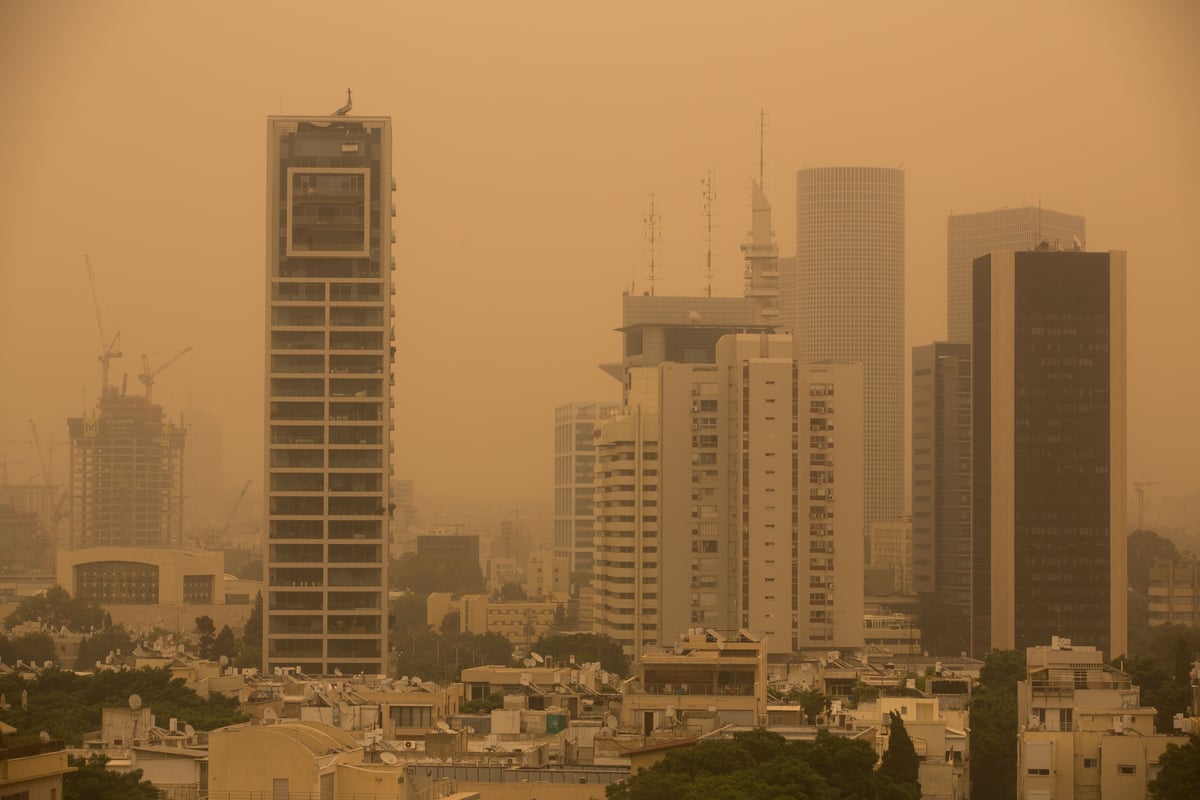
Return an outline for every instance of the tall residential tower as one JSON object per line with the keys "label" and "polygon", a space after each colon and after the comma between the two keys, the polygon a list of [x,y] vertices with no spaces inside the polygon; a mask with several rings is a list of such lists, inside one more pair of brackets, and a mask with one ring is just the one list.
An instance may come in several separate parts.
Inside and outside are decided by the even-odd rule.
{"label": "tall residential tower", "polygon": [[273,117],[268,119],[266,456],[268,543],[266,556],[265,667],[298,666],[306,673],[384,674],[387,654],[387,587],[392,365],[394,349],[392,329],[391,126],[389,117]]}

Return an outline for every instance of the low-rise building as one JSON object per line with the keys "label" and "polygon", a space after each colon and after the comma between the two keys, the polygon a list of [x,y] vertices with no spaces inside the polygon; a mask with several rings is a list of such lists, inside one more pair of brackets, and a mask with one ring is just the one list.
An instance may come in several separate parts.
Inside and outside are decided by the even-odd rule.
{"label": "low-rise building", "polygon": [[1018,796],[1021,800],[1070,797],[1079,800],[1147,798],[1147,783],[1159,774],[1161,756],[1169,744],[1187,741],[1181,736],[1157,734],[1154,727],[1155,709],[1140,704],[1140,691],[1122,671],[1104,663],[1103,654],[1093,646],[1075,646],[1068,640],[1056,637],[1051,645],[1027,648],[1027,680],[1018,683],[1018,718],[1020,723],[1017,766]]}
{"label": "low-rise building", "polygon": [[1149,574],[1148,620],[1151,626],[1170,624],[1200,626],[1200,562],[1192,558],[1186,558],[1178,563],[1157,559]]}
{"label": "low-rise building", "polygon": [[[49,739],[43,736],[9,737],[0,748],[0,797],[24,800],[57,800],[63,797],[63,776],[75,769],[69,766],[64,741],[56,739]],[[15,733],[15,730],[0,723],[0,732],[6,734]]]}
{"label": "low-rise building", "polygon": [[767,723],[766,645],[762,638],[743,630],[690,629],[680,637],[673,652],[647,653],[636,664],[634,677],[623,683],[620,730],[641,732],[646,735],[662,727],[687,729],[689,715],[711,717],[715,713],[724,724],[759,726]]}

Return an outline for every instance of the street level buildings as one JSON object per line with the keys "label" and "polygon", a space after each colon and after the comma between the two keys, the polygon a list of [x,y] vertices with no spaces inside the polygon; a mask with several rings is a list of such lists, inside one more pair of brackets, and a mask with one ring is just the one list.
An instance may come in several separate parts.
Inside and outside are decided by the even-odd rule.
{"label": "street level buildings", "polygon": [[975,654],[1034,646],[1058,634],[1090,642],[1110,657],[1125,652],[1127,639],[1125,537],[1126,452],[1125,253],[1042,250],[1021,252],[997,251],[974,261],[972,359],[972,647]]}
{"label": "street level buildings", "polygon": [[387,646],[386,601],[391,463],[391,395],[394,348],[391,269],[392,217],[391,125],[389,117],[269,117],[267,144],[267,372],[265,379],[267,522],[265,629],[265,667],[293,666],[307,673],[385,673]]}
{"label": "street level buildings", "polygon": [[798,294],[796,298],[784,298],[781,307],[790,309],[795,316],[783,322],[797,335],[801,362],[850,362],[863,364],[865,395],[865,483],[863,536],[871,522],[894,519],[904,512],[904,266],[905,182],[903,170],[871,167],[826,167],[800,170],[797,174],[796,251],[794,261],[786,262],[796,273],[780,283]]}

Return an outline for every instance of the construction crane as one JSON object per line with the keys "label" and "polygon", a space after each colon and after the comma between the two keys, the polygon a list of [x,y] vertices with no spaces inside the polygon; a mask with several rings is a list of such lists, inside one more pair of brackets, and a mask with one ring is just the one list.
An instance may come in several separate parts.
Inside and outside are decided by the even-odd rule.
{"label": "construction crane", "polygon": [[119,328],[110,340],[106,337],[93,269],[89,257],[85,254],[85,259],[101,343],[101,354],[99,358],[102,367],[101,382],[101,399],[107,391],[109,384],[109,362],[114,359],[122,357],[124,353],[120,352],[120,333]]}
{"label": "construction crane", "polygon": [[1146,489],[1156,484],[1156,480],[1147,482],[1134,482],[1134,488],[1138,498],[1138,530],[1145,530]]}
{"label": "construction crane", "polygon": [[30,425],[33,437],[33,441],[41,467],[44,485],[49,488],[51,484],[51,477],[47,466],[47,462],[42,450],[40,439],[34,420],[30,419]]}
{"label": "construction crane", "polygon": [[141,357],[143,371],[138,377],[141,382],[145,385],[145,397],[148,408],[152,402],[152,392],[154,381],[156,376],[184,355],[194,349],[189,345],[156,369],[151,370],[148,357],[144,354]]}
{"label": "construction crane", "polygon": [[228,516],[221,528],[217,531],[213,531],[211,527],[205,536],[202,545],[205,549],[214,549],[224,544],[224,538],[231,526],[238,510],[253,480],[247,480],[236,499]]}

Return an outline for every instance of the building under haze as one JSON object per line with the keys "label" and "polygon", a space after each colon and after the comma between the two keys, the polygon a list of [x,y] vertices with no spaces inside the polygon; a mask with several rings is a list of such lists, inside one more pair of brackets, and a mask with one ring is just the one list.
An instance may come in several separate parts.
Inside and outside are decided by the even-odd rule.
{"label": "building under haze", "polygon": [[265,667],[298,666],[304,673],[385,673],[387,651],[387,593],[392,364],[393,360],[391,227],[393,179],[389,117],[271,117],[268,121],[268,155],[266,449],[268,544],[265,557],[267,588],[264,631]]}
{"label": "building under haze", "polygon": [[167,420],[161,406],[150,403],[146,397],[128,395],[106,384],[93,414],[67,420],[70,438],[69,548],[114,547],[179,547],[183,528],[183,467],[186,430]]}
{"label": "building under haze", "polygon": [[600,402],[577,402],[555,407],[554,519],[554,555],[568,560],[569,571],[578,575],[583,580],[592,573],[595,436],[597,426],[617,411],[619,404]]}
{"label": "building under haze", "polygon": [[972,261],[994,250],[1032,250],[1044,241],[1066,250],[1077,244],[1081,248],[1086,244],[1085,217],[1040,208],[1027,206],[948,216],[947,228],[947,304],[948,338],[950,342],[969,343],[971,333]]}
{"label": "building under haze", "polygon": [[217,420],[209,413],[198,411],[188,411],[184,418],[187,434],[187,445],[184,456],[184,494],[185,516],[189,528],[221,526],[236,508],[232,503],[224,502],[221,452],[221,429]]}
{"label": "building under haze", "polygon": [[782,306],[794,315],[784,323],[799,337],[800,358],[805,362],[861,362],[865,372],[865,524],[899,517],[904,511],[904,275],[905,180],[903,170],[871,167],[827,167],[800,170],[797,174],[796,256],[784,263],[795,272],[780,283],[796,295],[783,299]]}
{"label": "building under haze", "polygon": [[1126,649],[1126,566],[1125,562],[1126,394],[1125,253],[1040,251],[998,251],[975,260],[973,270],[972,390],[972,648],[978,658],[994,649],[1025,649],[1060,635],[1095,644],[1111,658]]}
{"label": "building under haze", "polygon": [[956,655],[969,649],[971,572],[971,446],[971,372],[969,344],[938,342],[912,349],[912,524],[914,589],[924,600],[921,624],[926,649],[937,655]]}

